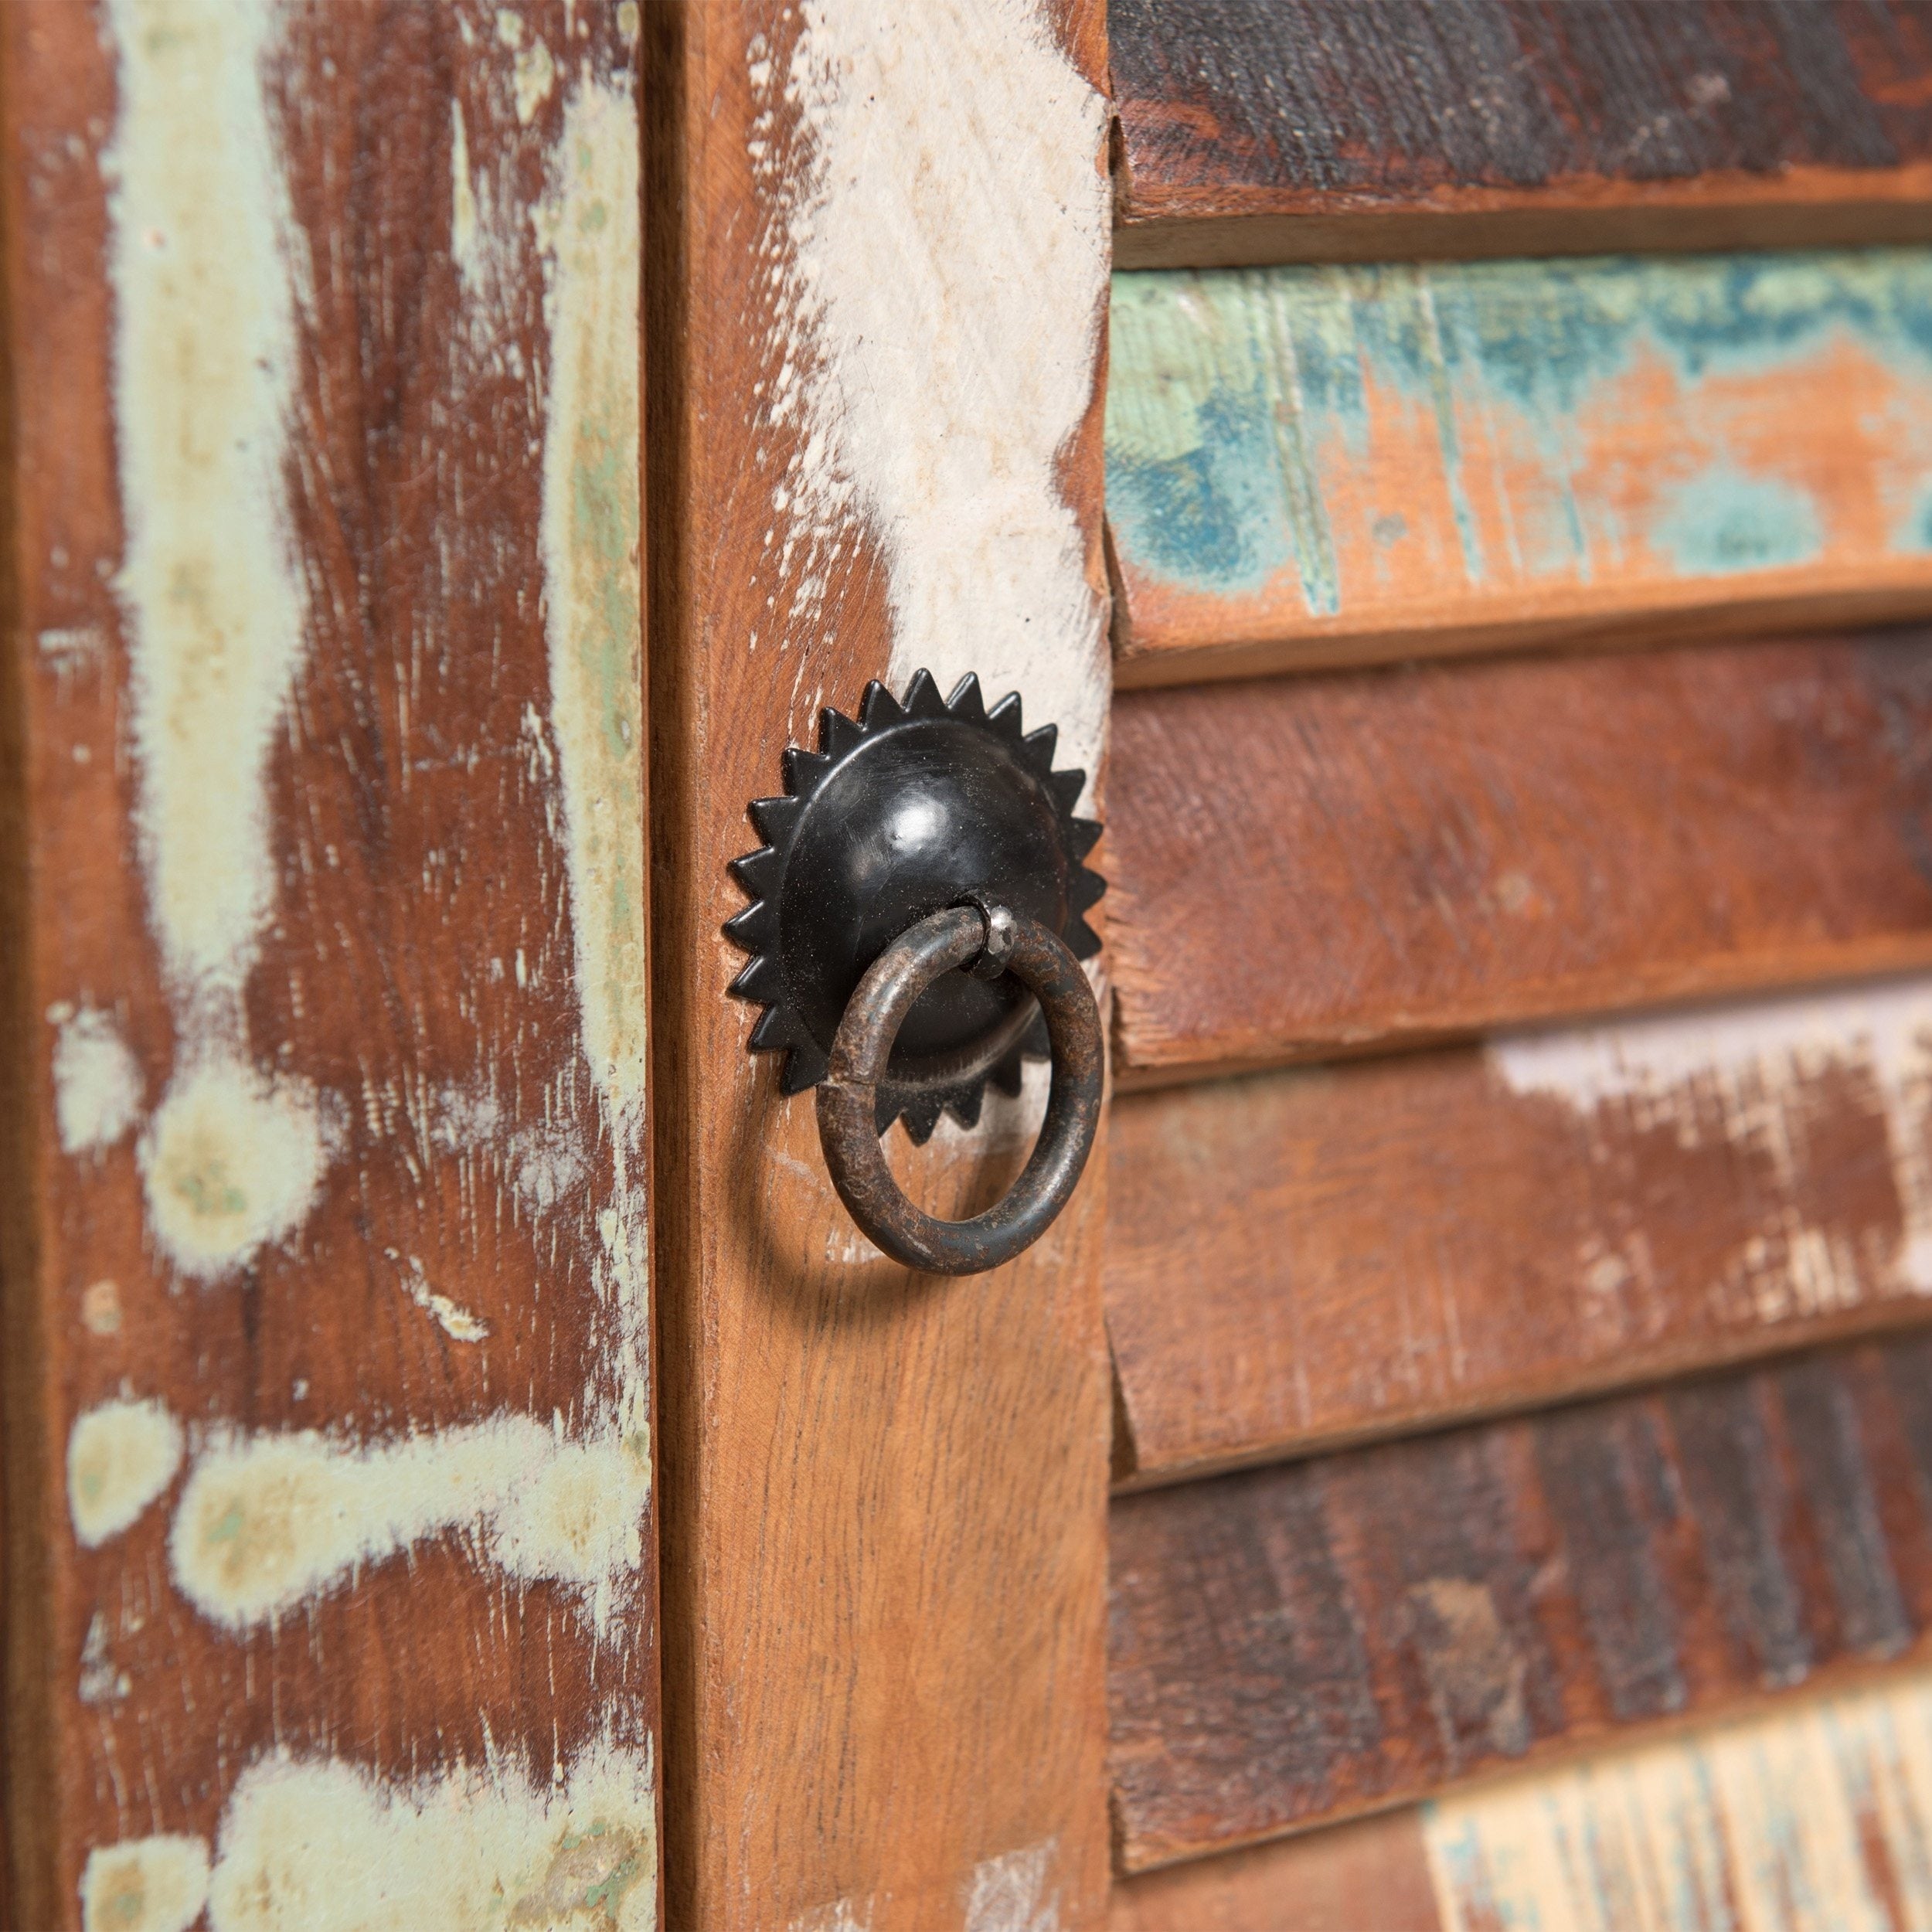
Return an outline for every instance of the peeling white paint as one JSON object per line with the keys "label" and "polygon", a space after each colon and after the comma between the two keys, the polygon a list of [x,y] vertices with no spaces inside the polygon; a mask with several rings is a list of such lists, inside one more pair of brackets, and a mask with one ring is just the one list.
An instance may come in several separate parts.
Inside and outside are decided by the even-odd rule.
{"label": "peeling white paint", "polygon": [[[1663,1015],[1602,1026],[1498,1039],[1488,1047],[1489,1067],[1512,1094],[1556,1099],[1594,1126],[1615,1122],[1636,1131],[1668,1131],[1686,1151],[1713,1142],[1764,1151],[1787,1190],[1798,1175],[1820,1077],[1835,1070],[1866,1085],[1883,1117],[1903,1232],[1891,1267],[1903,1286],[1932,1294],[1932,982],[1923,979]],[[1757,1235],[1733,1259],[1733,1278],[1767,1320],[1821,1311],[1861,1299],[1871,1269],[1869,1257],[1847,1250],[1845,1236],[1798,1223],[1794,1209],[1788,1225]],[[1601,1255],[1586,1260],[1601,1275],[1607,1264]]]}
{"label": "peeling white paint", "polygon": [[293,1226],[313,1200],[322,1143],[307,1089],[264,1079],[251,1065],[242,995],[276,896],[267,773],[303,649],[304,607],[287,501],[287,434],[296,368],[290,212],[261,83],[276,10],[260,0],[109,0],[118,57],[119,117],[109,158],[115,315],[114,395],[121,491],[128,536],[118,587],[126,609],[141,834],[152,922],[177,1022],[176,1073],[143,1150],[152,1227],[178,1267],[209,1280],[234,1272]]}
{"label": "peeling white paint", "polygon": [[984,1861],[976,1866],[968,1884],[964,1932],[1060,1932],[1061,1923],[1057,1889],[1049,1890],[1049,1880],[1057,1857],[1057,1841],[1050,1841]]}
{"label": "peeling white paint", "polygon": [[80,1703],[91,1708],[109,1708],[123,1700],[132,1689],[131,1676],[116,1665],[108,1650],[106,1618],[97,1611],[91,1617],[83,1644],[76,1692]]}
{"label": "peeling white paint", "polygon": [[405,1291],[413,1304],[430,1315],[451,1338],[469,1344],[486,1340],[491,1332],[490,1324],[431,1287],[420,1257],[401,1256],[389,1250],[389,1257],[400,1268]]}
{"label": "peeling white paint", "polygon": [[528,125],[552,90],[556,77],[555,63],[546,44],[539,38],[516,55],[513,68],[513,93],[516,116],[519,124]]}
{"label": "peeling white paint", "polygon": [[1699,1932],[1707,1927],[1781,1927],[1786,1932],[1886,1932],[1932,1925],[1932,1677],[1921,1672],[1855,1696],[1782,1704],[1765,1716],[1498,1784],[1423,1808],[1424,1835],[1443,1932],[1478,1932],[1498,1926],[1543,1927],[1544,1932]]}
{"label": "peeling white paint", "polygon": [[328,1136],[318,1096],[308,1083],[290,1076],[270,1080],[238,1061],[223,1057],[189,1068],[177,1076],[141,1143],[139,1154],[151,1230],[175,1267],[190,1277],[213,1281],[251,1262],[265,1246],[284,1238],[304,1219],[316,1198],[327,1160]]}
{"label": "peeling white paint", "polygon": [[83,1932],[185,1932],[202,1914],[209,1889],[209,1864],[206,1843],[198,1836],[158,1835],[94,1849],[89,1855],[80,1886]]}
{"label": "peeling white paint", "polygon": [[645,1449],[614,1436],[575,1442],[529,1417],[504,1413],[485,1422],[363,1445],[311,1431],[216,1438],[197,1455],[168,1538],[172,1569],[181,1592],[213,1621],[238,1631],[278,1619],[304,1603],[351,1585],[359,1573],[437,1536],[456,1534],[471,1555],[526,1583],[549,1579],[576,1588],[600,1633],[622,1578],[643,1561],[642,1520],[651,1483]]}
{"label": "peeling white paint", "polygon": [[111,270],[116,298],[115,411],[128,544],[119,585],[129,616],[134,730],[152,916],[172,979],[180,992],[217,1007],[210,1019],[229,1023],[275,893],[264,779],[302,645],[303,609],[289,531],[284,468],[296,358],[287,236],[291,224],[260,79],[275,10],[223,0],[108,0],[119,59],[120,112],[111,155]]}
{"label": "peeling white paint", "polygon": [[104,1339],[119,1333],[124,1323],[118,1284],[107,1277],[90,1284],[81,1295],[80,1309],[82,1324],[90,1334]]}
{"label": "peeling white paint", "polygon": [[[1064,762],[1095,770],[1104,740],[1110,679],[1102,603],[1087,580],[1080,525],[1060,488],[1056,469],[1091,400],[1107,282],[1112,216],[1103,151],[1107,106],[1056,46],[1048,11],[1032,0],[931,0],[911,32],[892,0],[803,0],[801,31],[785,70],[762,38],[752,44],[750,80],[760,100],[750,153],[763,191],[784,212],[783,310],[791,328],[767,404],[771,423],[795,432],[798,447],[774,508],[780,550],[794,577],[795,627],[816,622],[832,559],[863,517],[886,564],[893,628],[890,675],[896,687],[925,666],[945,685],[976,668],[990,700],[1019,689],[1030,723],[1059,725]],[[779,138],[781,107],[799,128],[798,149]]]}
{"label": "peeling white paint", "polygon": [[209,1900],[211,1932],[552,1932],[576,1927],[648,1932],[655,1927],[657,1861],[654,1767],[649,1751],[604,1745],[585,1752],[553,1783],[538,1783],[522,1765],[504,1759],[409,1786],[385,1785],[339,1762],[278,1754],[249,1768],[237,1781],[223,1819]]}
{"label": "peeling white paint", "polygon": [[83,1547],[94,1548],[128,1529],[172,1482],[182,1461],[185,1445],[181,1427],[162,1401],[150,1400],[111,1400],[80,1413],[71,1427],[66,1460],[70,1516],[77,1539]]}
{"label": "peeling white paint", "polygon": [[52,1060],[56,1129],[63,1151],[71,1155],[100,1152],[118,1141],[138,1119],[145,1089],[141,1070],[112,1015],[87,1005],[76,1009],[63,1005],[49,1015],[58,1028]]}

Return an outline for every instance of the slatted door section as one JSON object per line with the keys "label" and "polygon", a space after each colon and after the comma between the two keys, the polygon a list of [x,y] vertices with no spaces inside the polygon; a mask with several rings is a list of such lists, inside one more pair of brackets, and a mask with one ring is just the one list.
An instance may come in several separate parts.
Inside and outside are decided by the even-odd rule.
{"label": "slatted door section", "polygon": [[321,1932],[659,1923],[640,485],[638,24],[634,5],[286,4],[246,0],[19,0],[0,10],[7,631],[0,680],[5,1115],[5,1921],[20,1932]]}
{"label": "slatted door section", "polygon": [[1106,846],[1115,1050],[1104,1289],[1116,1394],[1109,1685],[1118,1932],[1458,1932],[1495,1927],[1906,1926],[1929,1913],[1932,1591],[1932,642],[1927,480],[1932,39],[1913,6],[1253,5],[1197,10],[1114,0],[1117,243],[1105,464],[1117,677]]}

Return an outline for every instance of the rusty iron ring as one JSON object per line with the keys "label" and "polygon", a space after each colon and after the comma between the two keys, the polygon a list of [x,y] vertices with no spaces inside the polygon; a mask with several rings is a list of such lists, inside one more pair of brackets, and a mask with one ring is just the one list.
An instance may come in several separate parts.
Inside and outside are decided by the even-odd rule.
{"label": "rusty iron ring", "polygon": [[[1096,1136],[1104,1090],[1104,1042],[1097,1005],[1084,973],[1068,947],[1041,923],[1000,907],[972,904],[942,910],[911,927],[882,953],[862,978],[841,1019],[816,1104],[822,1148],[837,1192],[862,1230],[883,1252],[905,1265],[932,1274],[964,1274],[985,1271],[1014,1258],[1040,1236],[1063,1207],[1080,1178]],[[992,1208],[963,1222],[926,1215],[900,1189],[883,1155],[876,1121],[877,1094],[900,1026],[918,997],[944,972],[978,961],[990,948],[1005,940],[1004,964],[1038,999],[1052,1042],[1051,1080],[1046,1116],[1033,1151],[1018,1181]]]}

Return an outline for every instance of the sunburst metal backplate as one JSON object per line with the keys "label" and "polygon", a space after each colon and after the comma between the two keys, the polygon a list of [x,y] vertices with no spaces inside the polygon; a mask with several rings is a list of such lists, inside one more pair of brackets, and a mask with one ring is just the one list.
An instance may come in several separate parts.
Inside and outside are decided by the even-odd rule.
{"label": "sunburst metal backplate", "polygon": [[[753,956],[730,990],[765,1007],[749,1041],[753,1051],[785,1051],[782,1090],[800,1093],[824,1079],[837,1026],[859,978],[888,944],[920,918],[977,896],[1040,920],[1082,960],[1097,952],[1100,942],[1083,917],[1104,892],[1104,881],[1083,863],[1101,832],[1098,823],[1073,815],[1086,774],[1053,770],[1056,726],[1024,732],[1017,692],[987,710],[977,676],[969,675],[945,699],[928,671],[919,671],[900,702],[880,682],[868,685],[855,721],[828,707],[821,713],[819,750],[791,747],[784,754],[784,795],[753,801],[749,813],[764,846],[733,863],[733,875],[754,902],[726,925],[726,935]],[[901,1116],[916,1142],[928,1138],[943,1111],[969,1127],[978,1120],[985,1080],[1017,1094],[1024,1056],[1046,1056],[1046,1040],[1031,996],[1009,977],[989,981],[954,970],[922,995],[901,1029],[879,1097],[879,1131]]]}

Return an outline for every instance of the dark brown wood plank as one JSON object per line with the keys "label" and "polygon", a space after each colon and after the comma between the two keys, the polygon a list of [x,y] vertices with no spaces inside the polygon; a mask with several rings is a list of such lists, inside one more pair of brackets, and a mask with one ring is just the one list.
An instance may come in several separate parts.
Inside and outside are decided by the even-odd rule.
{"label": "dark brown wood plank", "polygon": [[1114,1108],[1106,1298],[1119,1397],[1117,1479],[1134,1485],[1631,1384],[1824,1338],[1932,1318],[1932,981],[1917,979],[1492,1040],[1485,1046],[1189,1086],[1120,1098]]}
{"label": "dark brown wood plank", "polygon": [[1608,0],[1222,0],[1182,7],[1155,0],[1111,0],[1112,71],[1119,121],[1117,259],[1124,266],[1817,243],[1923,238],[1932,232],[1932,20],[1911,0],[1674,0],[1672,4]]}
{"label": "dark brown wood plank", "polygon": [[1932,964],[1932,638],[1917,631],[1847,641],[1682,650],[1631,658],[1511,662],[1124,695],[1115,705],[1115,773],[1104,866],[1111,878],[1117,1063],[1131,1078],[1414,1043],[1522,1022]]}
{"label": "dark brown wood plank", "polygon": [[1932,1341],[1912,1338],[1542,1414],[1118,1498],[1113,1510],[1111,1670],[1115,1798],[1126,1868],[1141,1869],[1439,1791],[1478,1774],[1550,1759],[1592,1743],[1747,1708],[1774,1692],[1896,1662],[1921,1649],[1932,1604]]}
{"label": "dark brown wood plank", "polygon": [[379,1923],[658,1923],[656,1529],[651,1494],[635,9],[541,0],[521,7],[24,0],[0,10],[9,421],[5,797],[11,1068],[5,1323],[10,1922],[24,1931],[206,1924],[335,1932]]}

